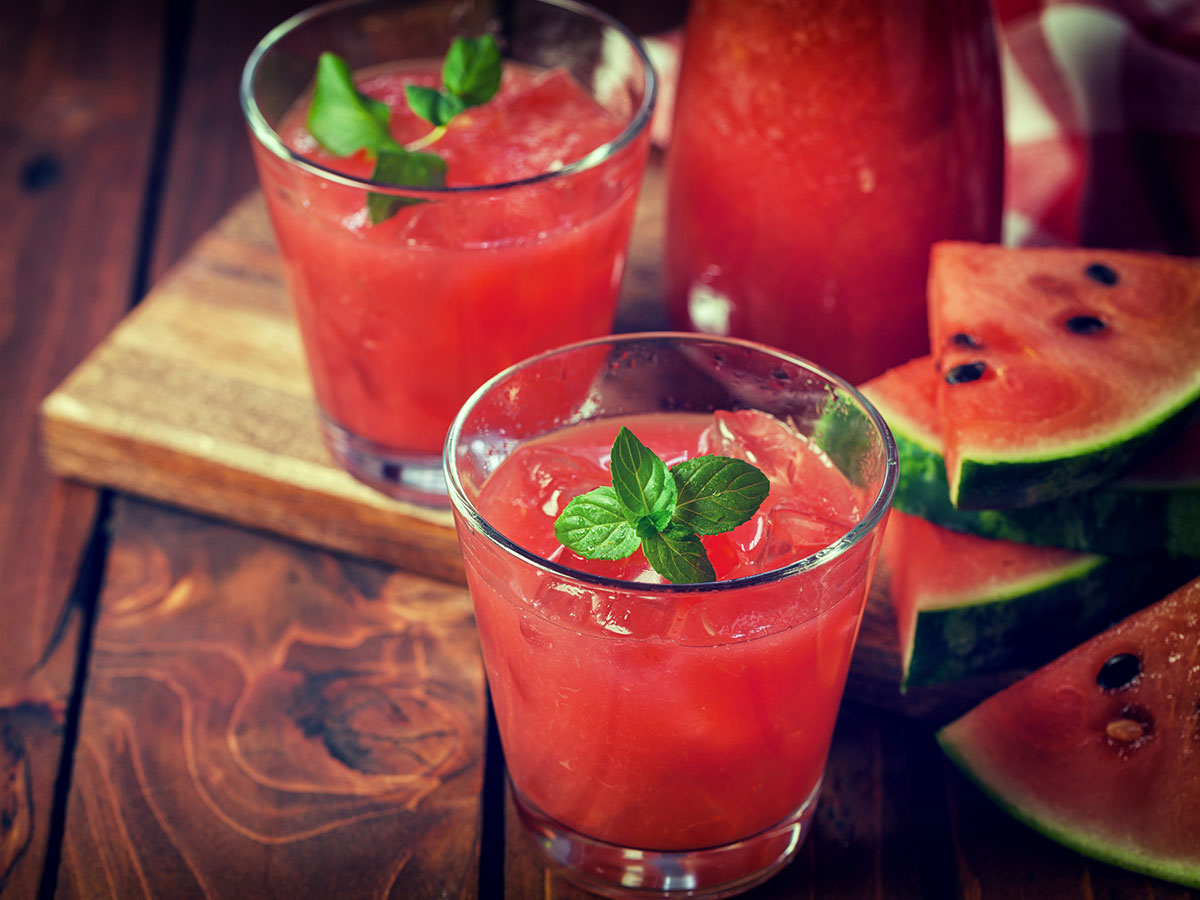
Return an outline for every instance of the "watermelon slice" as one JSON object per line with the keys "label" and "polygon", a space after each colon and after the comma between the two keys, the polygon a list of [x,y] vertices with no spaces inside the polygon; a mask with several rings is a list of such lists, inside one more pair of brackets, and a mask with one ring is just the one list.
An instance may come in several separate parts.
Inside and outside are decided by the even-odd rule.
{"label": "watermelon slice", "polygon": [[931,343],[941,376],[937,402],[943,429],[951,503],[969,509],[1023,506],[1077,493],[1109,480],[1180,431],[1197,408],[1200,389],[1200,260],[1145,253],[1067,248],[1013,248],[945,241],[932,250],[929,289]]}
{"label": "watermelon slice", "polygon": [[1195,565],[1186,573],[1145,560],[1123,560],[1053,548],[1037,547],[954,532],[893,509],[884,538],[883,554],[891,574],[889,592],[896,615],[902,663],[902,689],[1040,665],[1197,572]]}
{"label": "watermelon slice", "polygon": [[987,700],[940,731],[937,738],[951,759],[1007,811],[1051,838],[1091,857],[1168,880],[1200,888],[1200,579],[1118,624]]}
{"label": "watermelon slice", "polygon": [[899,461],[899,478],[894,500],[895,508],[951,529],[985,537],[1108,555],[1150,554],[1200,557],[1200,422],[1193,425],[1166,450],[1121,479],[1081,494],[1032,506],[1005,510],[962,510],[950,503],[943,452],[943,440],[936,410],[937,375],[932,357],[921,357],[885,373],[860,387],[888,422],[896,442]]}

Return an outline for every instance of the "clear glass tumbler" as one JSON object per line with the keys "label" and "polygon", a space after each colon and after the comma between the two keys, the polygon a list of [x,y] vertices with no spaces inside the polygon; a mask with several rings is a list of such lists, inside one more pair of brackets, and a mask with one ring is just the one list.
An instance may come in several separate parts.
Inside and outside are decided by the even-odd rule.
{"label": "clear glass tumbler", "polygon": [[[466,397],[493,373],[538,351],[611,331],[646,153],[656,82],[640,42],[616,21],[586,5],[565,0],[463,0],[347,0],[305,11],[272,30],[251,54],[243,74],[240,93],[262,186],[300,328],[326,443],[344,469],[394,498],[446,506],[440,452],[447,428]],[[504,81],[497,97],[459,115],[425,151],[440,153],[448,164],[445,188],[401,188],[371,180],[373,163],[365,154],[339,159],[324,151],[304,128],[319,54],[330,50],[347,61],[362,92],[404,110],[404,82],[439,85],[442,61],[454,37],[494,34],[504,55]],[[366,210],[368,193],[403,200],[391,218],[373,225]],[[404,144],[420,124],[419,141],[432,126],[409,117],[402,137],[393,112],[391,131]]]}
{"label": "clear glass tumbler", "polygon": [[[512,792],[523,827],[550,863],[587,888],[612,897],[726,897],[767,879],[794,854],[805,837],[818,797],[834,725],[896,480],[895,444],[883,420],[845,380],[795,357],[751,342],[674,333],[634,334],[593,340],[532,357],[487,381],[465,404],[447,436],[445,468]],[[571,563],[553,533],[553,519],[573,496],[604,483],[607,447],[619,424],[629,424],[649,444],[687,440],[716,416],[786,427],[823,462],[815,471],[773,454],[768,437],[757,459],[772,480],[764,540],[792,540],[794,530],[814,529],[802,554],[754,569],[755,546],[762,550],[762,532],[742,549],[742,576],[700,584],[647,583],[622,560],[585,571]],[[790,519],[782,511],[794,503],[852,510],[834,525]]]}

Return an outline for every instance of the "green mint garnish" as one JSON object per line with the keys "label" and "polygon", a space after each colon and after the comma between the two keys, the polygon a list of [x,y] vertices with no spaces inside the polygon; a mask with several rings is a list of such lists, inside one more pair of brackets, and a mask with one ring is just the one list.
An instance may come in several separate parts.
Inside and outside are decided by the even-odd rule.
{"label": "green mint garnish", "polygon": [[[440,156],[431,153],[385,148],[379,151],[373,176],[373,180],[402,185],[441,186],[445,184],[446,163]],[[370,191],[367,196],[368,217],[372,224],[377,224],[392,217],[402,206],[420,202],[415,199]]]}
{"label": "green mint garnish", "polygon": [[[466,109],[488,102],[500,88],[501,56],[495,40],[490,35],[454,39],[442,68],[443,89],[407,85],[406,97],[412,111],[435,126],[432,131],[406,148],[390,137],[390,112],[386,105],[357,91],[349,65],[337,55],[326,51],[319,56],[314,93],[307,120],[308,131],[329,152],[342,158],[364,150],[377,161],[371,179],[384,183],[410,187],[444,187],[447,163],[437,154],[422,151],[442,135],[451,120]],[[366,199],[370,223],[378,224],[392,217],[401,207],[424,201],[371,192]]]}
{"label": "green mint garnish", "polygon": [[442,90],[412,85],[406,87],[406,95],[410,108],[419,116],[440,128],[465,109],[486,103],[496,94],[500,85],[502,63],[498,46],[490,34],[475,38],[458,38],[452,44],[443,65],[442,75],[443,85]]}
{"label": "green mint garnish", "polygon": [[586,559],[625,559],[640,546],[653,569],[673,584],[701,583],[715,580],[716,575],[699,537],[732,530],[750,519],[768,495],[769,482],[762,472],[748,462],[728,457],[708,455],[686,460],[670,468],[623,425],[613,444],[611,456],[612,487],[601,487],[570,500],[553,526],[557,540]]}

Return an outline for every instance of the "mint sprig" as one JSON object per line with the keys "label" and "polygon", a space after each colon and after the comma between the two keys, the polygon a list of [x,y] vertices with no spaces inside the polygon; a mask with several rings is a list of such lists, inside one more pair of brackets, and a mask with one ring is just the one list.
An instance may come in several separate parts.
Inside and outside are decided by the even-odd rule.
{"label": "mint sprig", "polygon": [[491,35],[483,35],[476,38],[457,38],[452,44],[443,63],[442,74],[443,86],[441,90],[423,86],[410,85],[406,87],[406,96],[411,110],[435,126],[442,127],[465,109],[486,103],[495,95],[500,86],[502,63],[499,47]]}
{"label": "mint sprig", "polygon": [[715,581],[715,572],[699,536],[727,532],[749,520],[767,497],[770,483],[760,470],[744,461],[728,457],[709,455],[688,459],[670,468],[623,425],[613,444],[610,465],[613,485],[598,488],[571,499],[554,524],[556,539],[584,558],[613,560],[628,557],[640,546],[652,568],[674,585]]}
{"label": "mint sprig", "polygon": [[[306,122],[309,132],[330,153],[343,158],[365,150],[376,161],[371,180],[398,186],[417,187],[444,187],[447,165],[441,156],[423,150],[442,136],[451,120],[466,109],[488,102],[499,89],[502,67],[501,53],[492,35],[471,38],[455,38],[442,65],[442,89],[408,85],[405,96],[412,111],[435,126],[432,131],[406,147],[393,140],[390,131],[390,111],[386,105],[357,91],[349,65],[333,52],[323,52],[319,57],[313,98]],[[394,216],[401,207],[425,201],[370,191],[366,199],[370,223],[378,224]]]}

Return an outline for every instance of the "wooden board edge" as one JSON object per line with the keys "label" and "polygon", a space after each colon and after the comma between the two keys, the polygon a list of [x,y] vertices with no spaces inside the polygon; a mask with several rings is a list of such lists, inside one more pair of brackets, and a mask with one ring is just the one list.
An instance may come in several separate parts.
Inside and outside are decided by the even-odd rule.
{"label": "wooden board edge", "polygon": [[[420,516],[368,507],[334,495],[296,489],[294,498],[280,497],[262,477],[201,457],[184,455],[169,447],[155,446],[92,423],[85,427],[62,410],[72,402],[61,389],[48,396],[41,407],[40,431],[43,459],[53,475],[94,485],[109,487],[306,543],[389,564],[419,574],[460,585],[466,583],[450,513],[420,512]],[[196,483],[205,484],[205,491],[196,491]]]}

